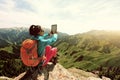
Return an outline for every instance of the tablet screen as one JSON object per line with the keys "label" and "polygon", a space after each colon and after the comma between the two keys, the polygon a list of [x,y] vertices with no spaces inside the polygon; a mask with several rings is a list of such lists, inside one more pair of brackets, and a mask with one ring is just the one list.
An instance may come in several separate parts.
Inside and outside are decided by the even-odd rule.
{"label": "tablet screen", "polygon": [[51,32],[56,33],[57,31],[57,24],[55,24],[51,26]]}

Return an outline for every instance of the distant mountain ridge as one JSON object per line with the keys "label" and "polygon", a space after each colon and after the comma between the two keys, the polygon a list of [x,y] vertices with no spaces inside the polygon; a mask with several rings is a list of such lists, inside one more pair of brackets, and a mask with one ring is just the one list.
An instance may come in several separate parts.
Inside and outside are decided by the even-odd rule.
{"label": "distant mountain ridge", "polygon": [[[31,36],[29,34],[29,28],[23,27],[16,27],[14,28],[0,28],[0,47],[6,46],[12,44],[20,44],[23,40],[27,38],[31,38]],[[60,38],[64,36],[68,36],[68,34],[60,32],[58,32],[59,39]],[[45,32],[50,32],[50,30],[49,29],[45,29]]]}
{"label": "distant mountain ridge", "polygon": [[16,44],[20,43],[23,39],[28,38],[30,37],[28,32],[27,29],[28,28],[0,28],[0,45],[1,47],[6,46],[10,44]]}

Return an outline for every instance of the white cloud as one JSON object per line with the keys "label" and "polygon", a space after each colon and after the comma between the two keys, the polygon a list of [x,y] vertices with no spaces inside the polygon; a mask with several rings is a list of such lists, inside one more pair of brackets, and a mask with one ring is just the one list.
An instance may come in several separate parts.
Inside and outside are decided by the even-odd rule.
{"label": "white cloud", "polygon": [[62,0],[35,0],[31,1],[29,0],[21,0],[21,3],[16,0],[4,0],[4,3],[0,3],[0,27],[7,26],[5,27],[20,26],[25,26],[29,27],[32,24],[38,24],[45,27],[49,27],[49,29],[51,25],[55,23],[58,24],[58,28],[60,32],[61,31],[71,34],[88,31],[94,29],[113,29],[111,30],[119,29],[120,25],[119,20],[120,22],[120,10],[119,12],[120,7],[119,5],[120,1],[118,0],[97,0]]}

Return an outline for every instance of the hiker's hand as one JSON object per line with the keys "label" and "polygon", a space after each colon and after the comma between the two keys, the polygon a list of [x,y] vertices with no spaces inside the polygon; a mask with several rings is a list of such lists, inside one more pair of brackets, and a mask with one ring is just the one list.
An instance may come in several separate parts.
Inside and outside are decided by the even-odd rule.
{"label": "hiker's hand", "polygon": [[54,34],[52,30],[50,33],[53,34]]}
{"label": "hiker's hand", "polygon": [[56,31],[55,33],[57,34],[59,32]]}
{"label": "hiker's hand", "polygon": [[42,59],[42,57],[38,57],[38,60],[41,61]]}
{"label": "hiker's hand", "polygon": [[57,31],[53,32],[51,30],[51,34],[57,34]]}
{"label": "hiker's hand", "polygon": [[50,33],[52,32],[48,33],[48,36],[54,35]]}
{"label": "hiker's hand", "polygon": [[48,59],[44,56],[43,55],[42,60],[45,60]]}

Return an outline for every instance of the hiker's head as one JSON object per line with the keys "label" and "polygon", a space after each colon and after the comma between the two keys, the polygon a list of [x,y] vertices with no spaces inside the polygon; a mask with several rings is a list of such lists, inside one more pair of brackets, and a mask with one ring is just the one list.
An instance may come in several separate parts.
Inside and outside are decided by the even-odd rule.
{"label": "hiker's head", "polygon": [[39,35],[43,35],[44,34],[44,30],[42,29],[40,25],[31,25],[29,29],[30,36],[31,35],[37,36],[39,33]]}

